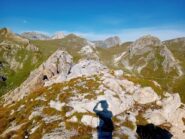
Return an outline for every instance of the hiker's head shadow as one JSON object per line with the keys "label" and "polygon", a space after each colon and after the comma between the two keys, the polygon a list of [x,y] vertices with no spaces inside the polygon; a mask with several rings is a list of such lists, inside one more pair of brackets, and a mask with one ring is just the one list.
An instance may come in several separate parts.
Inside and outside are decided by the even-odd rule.
{"label": "hiker's head shadow", "polygon": [[108,104],[106,100],[101,100],[103,101],[100,101],[102,109],[104,110],[108,110],[109,105]]}

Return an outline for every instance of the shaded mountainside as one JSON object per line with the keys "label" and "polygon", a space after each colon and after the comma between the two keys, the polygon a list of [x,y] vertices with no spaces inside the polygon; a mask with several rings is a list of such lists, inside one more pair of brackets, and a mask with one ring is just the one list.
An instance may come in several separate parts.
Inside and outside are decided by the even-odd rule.
{"label": "shaded mountainside", "polygon": [[29,40],[21,37],[11,32],[7,29],[0,29],[0,36],[0,93],[4,94],[0,99],[0,138],[6,139],[13,138],[47,139],[68,138],[74,139],[79,138],[97,138],[97,128],[103,119],[99,114],[105,112],[109,113],[109,125],[112,124],[111,129],[106,129],[113,133],[113,138],[127,138],[138,139],[136,131],[138,125],[153,124],[167,130],[172,134],[174,139],[182,139],[185,135],[185,126],[184,122],[185,116],[185,96],[184,94],[185,90],[184,86],[185,82],[185,42],[184,38],[175,39],[162,42],[158,38],[149,35],[144,36],[133,42],[127,42],[122,44],[114,43],[110,48],[100,47],[94,43],[73,34],[70,34],[61,39],[49,40]]}

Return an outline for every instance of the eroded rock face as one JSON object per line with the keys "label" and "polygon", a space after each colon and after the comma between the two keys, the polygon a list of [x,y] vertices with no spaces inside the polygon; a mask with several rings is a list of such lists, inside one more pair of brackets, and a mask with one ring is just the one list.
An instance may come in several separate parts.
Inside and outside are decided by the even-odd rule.
{"label": "eroded rock face", "polygon": [[8,93],[3,97],[5,100],[5,104],[8,104],[21,99],[35,89],[40,86],[44,85],[44,83],[48,80],[50,80],[59,74],[62,79],[66,79],[68,73],[72,65],[72,58],[68,53],[61,50],[57,50],[56,52],[49,57],[47,61],[40,65],[38,68],[31,72],[29,77],[22,83],[20,87],[17,88],[13,91]]}

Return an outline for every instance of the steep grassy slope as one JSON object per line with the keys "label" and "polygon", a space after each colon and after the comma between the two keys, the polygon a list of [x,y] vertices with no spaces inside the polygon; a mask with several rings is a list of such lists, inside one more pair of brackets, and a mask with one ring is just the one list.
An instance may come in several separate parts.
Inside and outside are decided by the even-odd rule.
{"label": "steep grassy slope", "polygon": [[[164,42],[171,51],[176,59],[178,60],[180,65],[183,67],[184,71],[185,74],[185,38],[176,38],[178,39],[169,40]],[[177,92],[180,93],[181,97],[184,103],[185,101],[185,75],[181,77],[175,81],[172,85],[172,90],[173,92]]]}
{"label": "steep grassy slope", "polygon": [[18,36],[12,33],[8,30],[5,28],[0,30],[0,60],[2,64],[2,66],[0,69],[0,75],[5,77],[8,79],[4,82],[0,82],[0,96],[5,93],[15,88],[21,84],[28,76],[31,71],[35,68],[39,66],[43,61],[42,57],[37,47],[29,43],[29,41]]}
{"label": "steep grassy slope", "polygon": [[111,68],[116,69],[121,67],[119,67],[115,66],[114,63],[113,58],[114,60],[115,55],[117,55],[128,50],[129,46],[131,43],[132,42],[127,42],[125,43],[124,43],[120,45],[108,48],[101,47],[97,47],[98,55],[101,61],[106,65]]}

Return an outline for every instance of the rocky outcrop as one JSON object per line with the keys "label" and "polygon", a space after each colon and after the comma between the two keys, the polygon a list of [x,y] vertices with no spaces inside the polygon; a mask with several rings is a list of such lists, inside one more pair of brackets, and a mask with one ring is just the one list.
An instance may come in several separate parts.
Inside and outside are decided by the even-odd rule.
{"label": "rocky outcrop", "polygon": [[154,90],[149,87],[144,87],[146,88],[141,88],[143,89],[138,90],[134,93],[133,97],[136,102],[140,104],[145,104],[149,103],[154,102],[159,99],[158,95],[156,94]]}
{"label": "rocky outcrop", "polygon": [[51,80],[45,82],[45,86],[47,86],[51,85],[55,83],[59,83],[65,81],[65,80],[69,80],[75,78],[85,76],[89,76],[97,74],[103,71],[107,71],[108,70],[107,67],[101,64],[97,61],[93,60],[80,60],[82,61],[78,61],[80,62],[76,64],[71,67],[70,66],[70,71],[67,73],[69,74],[64,77],[63,74],[59,74],[51,79]]}
{"label": "rocky outcrop", "polygon": [[72,58],[68,53],[61,50],[57,50],[56,52],[49,57],[47,61],[40,65],[38,68],[31,72],[29,77],[22,83],[20,87],[17,88],[11,92],[7,93],[3,98],[5,99],[5,104],[9,104],[13,102],[17,101],[21,99],[30,93],[30,91],[34,90],[35,89],[39,86],[43,86],[46,81],[51,80],[60,74],[60,77],[64,79],[66,78],[72,65]]}

